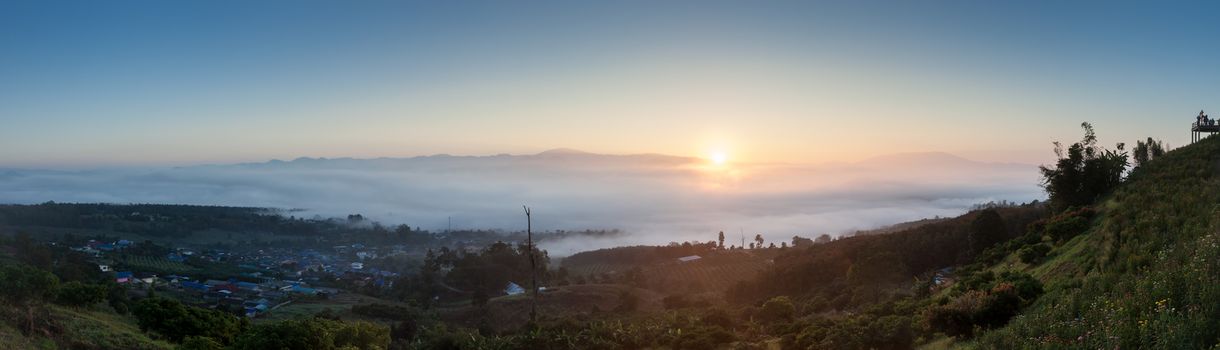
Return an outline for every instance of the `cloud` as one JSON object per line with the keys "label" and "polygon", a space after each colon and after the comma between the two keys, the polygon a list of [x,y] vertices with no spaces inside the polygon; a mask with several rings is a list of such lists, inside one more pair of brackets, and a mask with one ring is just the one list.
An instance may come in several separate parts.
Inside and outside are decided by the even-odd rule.
{"label": "cloud", "polygon": [[769,241],[789,240],[793,235],[835,234],[929,217],[958,215],[974,204],[995,200],[1026,201],[1043,197],[1034,166],[975,162],[943,154],[911,154],[882,157],[859,162],[822,165],[742,164],[714,167],[699,159],[656,155],[611,156],[573,152],[546,152],[539,155],[471,157],[437,156],[396,159],[299,159],[293,161],[155,169],[119,169],[80,171],[13,170],[0,172],[0,202],[20,203],[59,202],[161,203],[301,208],[309,215],[336,216],[359,213],[390,224],[404,223],[429,229],[443,229],[451,217],[455,228],[523,230],[522,204],[533,207],[535,228],[543,230],[621,229],[628,233],[622,237],[586,242],[543,242],[557,254],[621,244],[662,244],[675,241],[716,239],[716,232],[762,234]]}

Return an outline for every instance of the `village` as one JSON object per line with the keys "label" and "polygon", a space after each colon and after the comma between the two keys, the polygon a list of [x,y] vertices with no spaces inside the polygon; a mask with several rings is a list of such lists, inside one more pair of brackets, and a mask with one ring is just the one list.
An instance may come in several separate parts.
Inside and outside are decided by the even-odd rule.
{"label": "village", "polygon": [[86,243],[71,249],[89,255],[101,272],[112,274],[114,282],[127,287],[130,293],[146,295],[152,293],[172,296],[179,300],[192,305],[223,310],[251,318],[261,317],[278,308],[296,301],[325,299],[351,288],[390,288],[400,273],[366,265],[368,261],[385,256],[404,256],[410,254],[405,246],[369,247],[359,243],[332,246],[326,249],[273,247],[241,250],[171,248],[162,256],[134,255],[132,251],[147,250],[132,241],[123,239],[109,241],[91,239]]}

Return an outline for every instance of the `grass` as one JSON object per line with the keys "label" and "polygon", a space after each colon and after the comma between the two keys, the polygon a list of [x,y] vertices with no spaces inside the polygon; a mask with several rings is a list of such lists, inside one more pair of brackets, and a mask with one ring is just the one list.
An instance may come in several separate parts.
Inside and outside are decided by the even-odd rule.
{"label": "grass", "polygon": [[52,305],[52,313],[64,325],[63,341],[73,348],[133,349],[169,349],[173,347],[167,342],[151,339],[137,327],[133,318],[106,312],[77,310]]}
{"label": "grass", "polygon": [[1128,182],[1097,206],[1100,216],[1087,232],[1056,247],[1042,263],[1027,269],[1047,286],[1047,293],[1005,327],[984,333],[975,340],[961,345],[980,348],[1026,348],[1081,349],[1113,348],[1184,349],[1214,348],[1220,337],[1220,245],[1220,178],[1220,138],[1209,138],[1195,144],[1175,150],[1133,172]]}
{"label": "grass", "polygon": [[173,345],[165,341],[152,339],[140,331],[133,318],[105,311],[76,309],[52,305],[48,305],[50,317],[59,328],[55,335],[49,337],[38,335],[26,336],[7,322],[0,322],[0,344],[6,349],[124,349],[149,350],[173,349]]}

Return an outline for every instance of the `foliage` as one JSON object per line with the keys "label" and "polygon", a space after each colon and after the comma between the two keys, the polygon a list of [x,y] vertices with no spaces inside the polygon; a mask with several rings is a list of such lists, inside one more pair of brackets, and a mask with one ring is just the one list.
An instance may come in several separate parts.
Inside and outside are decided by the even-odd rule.
{"label": "foliage", "polygon": [[1047,277],[1050,288],[1045,296],[1006,327],[980,335],[975,345],[980,348],[1135,349],[1214,349],[1220,336],[1220,260],[1220,218],[1216,214],[1216,203],[1220,203],[1220,178],[1215,176],[1220,155],[1220,139],[1206,138],[1200,142],[1168,152],[1134,170],[1128,183],[1114,192],[1109,201],[1097,204],[1100,219],[1093,222],[1087,234],[1068,241],[1061,250],[1075,253],[1057,256],[1039,268],[1051,272]]}
{"label": "foliage", "polygon": [[[798,249],[792,249],[777,256],[772,264],[755,278],[739,283],[727,292],[728,300],[744,303],[755,303],[778,295],[801,296],[825,296],[830,304],[840,308],[852,306],[852,295],[858,287],[874,288],[876,283],[885,284],[907,283],[919,274],[972,261],[968,243],[972,222],[981,215],[980,210],[955,218],[942,220],[886,234],[847,237]],[[1024,205],[992,209],[1001,217],[1006,233],[1018,233],[1033,222],[1042,218],[1046,213],[1044,205],[1030,203]],[[857,300],[868,303],[881,295],[872,295]],[[1006,240],[1014,237],[1004,236]]]}
{"label": "foliage", "polygon": [[390,341],[389,328],[364,321],[346,322],[315,318],[291,320],[256,325],[238,337],[232,348],[236,350],[273,349],[329,350],[338,349],[385,349],[389,347]]}
{"label": "foliage", "polygon": [[58,282],[58,278],[49,272],[25,264],[0,264],[0,281],[4,281],[4,287],[0,289],[0,297],[6,302],[14,305],[38,302],[54,296]]}
{"label": "foliage", "polygon": [[182,342],[187,336],[197,336],[210,337],[224,344],[231,343],[242,330],[245,324],[244,320],[240,320],[235,316],[219,311],[185,305],[178,301],[171,299],[154,297],[141,300],[135,306],[133,312],[141,329],[158,333],[175,342]]}
{"label": "foliage", "polygon": [[764,320],[773,322],[790,320],[795,315],[795,307],[791,300],[786,296],[779,296],[771,299],[764,303],[760,311],[759,316]]}
{"label": "foliage", "polygon": [[1097,139],[1091,124],[1085,122],[1080,125],[1085,133],[1082,140],[1069,146],[1065,151],[1060,143],[1055,142],[1055,153],[1059,158],[1054,167],[1041,166],[1040,169],[1043,176],[1043,185],[1049,196],[1049,201],[1053,209],[1062,210],[1070,207],[1088,205],[1117,187],[1120,183],[1128,165],[1127,153],[1123,151],[1124,145],[1120,143],[1116,146],[1116,150],[1109,150],[1097,145]]}
{"label": "foliage", "polygon": [[61,285],[56,292],[56,303],[67,306],[80,307],[84,307],[96,304],[106,300],[107,292],[106,287],[98,285],[82,283],[78,281],[73,281]]}
{"label": "foliage", "polygon": [[1148,137],[1146,141],[1138,141],[1132,151],[1134,167],[1138,168],[1152,160],[1163,156],[1166,151],[1166,147],[1161,141]]}
{"label": "foliage", "polygon": [[213,339],[208,337],[194,336],[190,336],[185,339],[177,349],[180,350],[224,350],[224,345]]}
{"label": "foliage", "polygon": [[977,254],[990,247],[998,243],[1005,241],[1009,236],[1003,219],[994,209],[985,209],[980,212],[971,223],[970,228],[970,233],[968,237],[971,251]]}
{"label": "foliage", "polygon": [[1051,249],[1047,244],[1035,244],[1021,248],[1017,253],[1019,258],[1023,263],[1030,264],[1038,263]]}

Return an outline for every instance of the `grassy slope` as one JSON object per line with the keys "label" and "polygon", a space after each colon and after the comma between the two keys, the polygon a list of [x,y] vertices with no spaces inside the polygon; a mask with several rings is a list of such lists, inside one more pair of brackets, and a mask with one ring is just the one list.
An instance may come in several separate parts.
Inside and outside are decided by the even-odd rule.
{"label": "grassy slope", "polygon": [[1011,256],[1000,265],[1026,270],[1042,280],[1047,287],[1047,293],[1003,328],[987,332],[968,345],[981,348],[1149,348],[1172,349],[1211,348],[1216,345],[1220,331],[1220,235],[1220,176],[1220,138],[1212,138],[1171,152],[1132,174],[1130,181],[1098,205],[1101,214],[1089,231],[1055,248],[1043,263],[1031,266],[1015,262]]}
{"label": "grassy slope", "polygon": [[133,318],[121,316],[107,311],[87,311],[51,305],[50,310],[51,316],[62,329],[52,338],[37,336],[26,337],[17,329],[6,323],[0,323],[0,344],[6,349],[58,349],[171,349],[172,345],[166,342],[152,339],[140,331]]}

